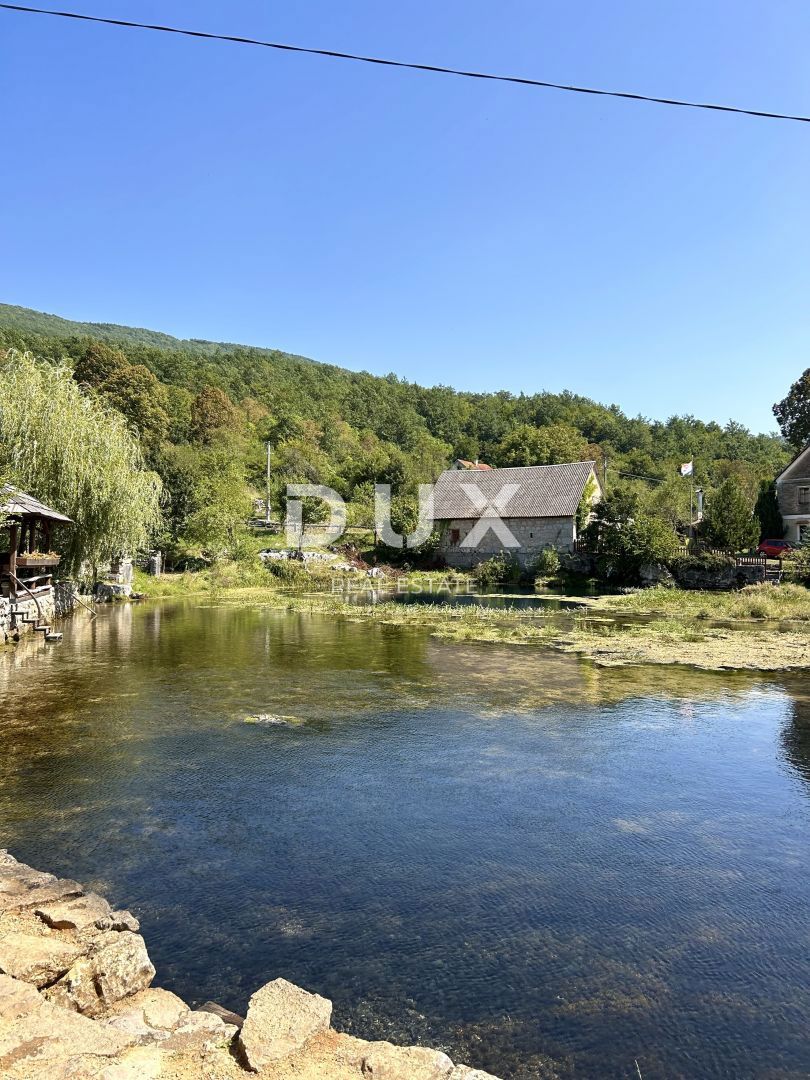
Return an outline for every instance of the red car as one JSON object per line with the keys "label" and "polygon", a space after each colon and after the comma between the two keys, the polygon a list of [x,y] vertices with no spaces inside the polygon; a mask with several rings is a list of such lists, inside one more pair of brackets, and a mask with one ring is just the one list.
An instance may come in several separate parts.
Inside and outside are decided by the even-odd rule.
{"label": "red car", "polygon": [[757,549],[758,553],[774,558],[782,557],[788,554],[792,551],[794,546],[788,541],[781,539],[766,539],[761,541]]}

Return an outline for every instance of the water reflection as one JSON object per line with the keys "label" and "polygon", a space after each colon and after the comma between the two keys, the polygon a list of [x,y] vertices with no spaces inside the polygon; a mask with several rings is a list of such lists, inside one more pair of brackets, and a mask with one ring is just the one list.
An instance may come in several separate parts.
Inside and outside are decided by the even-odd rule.
{"label": "water reflection", "polygon": [[[4,842],[25,860],[93,883],[138,911],[162,982],[197,1002],[210,997],[239,1008],[264,980],[283,974],[333,998],[337,1023],[360,1034],[444,1045],[457,1057],[518,1080],[545,1076],[632,1077],[636,1058],[645,1077],[800,1076],[810,1072],[805,1020],[810,1004],[807,837],[808,693],[804,681],[660,669],[599,669],[575,657],[525,648],[449,644],[408,628],[264,610],[173,605],[113,608],[94,621],[74,620],[61,647],[2,656],[0,807]],[[255,711],[296,716],[301,726],[265,729],[243,721]]]}

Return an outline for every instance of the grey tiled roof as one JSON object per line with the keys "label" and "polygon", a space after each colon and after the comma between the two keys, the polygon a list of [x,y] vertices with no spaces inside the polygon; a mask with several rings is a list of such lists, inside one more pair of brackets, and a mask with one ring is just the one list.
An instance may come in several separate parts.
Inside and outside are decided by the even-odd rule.
{"label": "grey tiled roof", "polygon": [[5,483],[5,485],[0,486],[0,512],[12,515],[37,515],[53,520],[72,523],[71,519],[48,507],[35,498]]}
{"label": "grey tiled roof", "polygon": [[507,485],[517,485],[517,491],[503,504],[499,514],[504,518],[523,517],[563,517],[575,515],[588,479],[594,468],[593,460],[558,465],[504,468],[483,472],[471,472],[464,470],[447,470],[440,475],[434,488],[434,517],[438,520],[461,519],[477,519],[482,514],[464,490],[464,485],[475,485],[489,503],[496,499]]}

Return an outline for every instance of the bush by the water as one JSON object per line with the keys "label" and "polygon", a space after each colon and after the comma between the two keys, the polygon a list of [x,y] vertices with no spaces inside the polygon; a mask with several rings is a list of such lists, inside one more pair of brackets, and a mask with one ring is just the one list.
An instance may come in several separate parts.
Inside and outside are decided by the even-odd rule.
{"label": "bush by the water", "polygon": [[596,508],[592,522],[584,533],[596,558],[599,576],[609,580],[636,582],[640,579],[642,567],[646,565],[666,565],[680,553],[681,545],[674,529],[665,522],[644,512],[637,495],[633,491],[619,489],[608,494]]}
{"label": "bush by the water", "polygon": [[507,554],[502,553],[477,565],[472,573],[479,586],[486,586],[509,582],[515,583],[520,580],[521,570],[517,560]]}
{"label": "bush by the water", "polygon": [[273,559],[266,562],[266,570],[269,574],[285,584],[299,584],[310,575],[304,563],[298,560],[282,559]]}
{"label": "bush by the water", "polygon": [[783,563],[785,580],[807,586],[810,585],[810,546],[804,546],[792,552]]}
{"label": "bush by the water", "polygon": [[532,576],[537,579],[546,579],[556,577],[560,570],[560,556],[556,549],[551,547],[547,547],[542,550],[535,560],[532,566]]}

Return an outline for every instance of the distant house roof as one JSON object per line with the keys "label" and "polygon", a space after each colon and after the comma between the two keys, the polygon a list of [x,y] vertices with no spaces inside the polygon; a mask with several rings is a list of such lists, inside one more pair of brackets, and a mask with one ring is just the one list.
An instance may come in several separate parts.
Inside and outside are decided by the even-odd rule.
{"label": "distant house roof", "polygon": [[798,472],[800,476],[807,477],[810,473],[810,443],[808,443],[797,453],[783,470],[777,475],[776,480],[777,483],[788,477],[788,475],[794,472]]}
{"label": "distant house roof", "polygon": [[463,459],[457,459],[454,465],[454,469],[459,470],[468,470],[487,471],[493,469],[490,465],[476,461],[470,461]]}
{"label": "distant house roof", "polygon": [[568,517],[576,514],[588,480],[594,470],[593,460],[557,465],[493,469],[471,476],[465,470],[449,469],[440,475],[434,488],[434,517],[438,520],[463,519],[476,519],[481,516],[481,510],[464,490],[464,485],[475,485],[488,503],[494,502],[508,485],[517,485],[517,490],[506,500],[499,504],[501,517]]}
{"label": "distant house roof", "polygon": [[5,485],[0,486],[0,512],[12,515],[23,516],[39,516],[44,518],[67,523],[72,523],[72,519],[50,508],[32,496],[21,491],[5,483]]}

